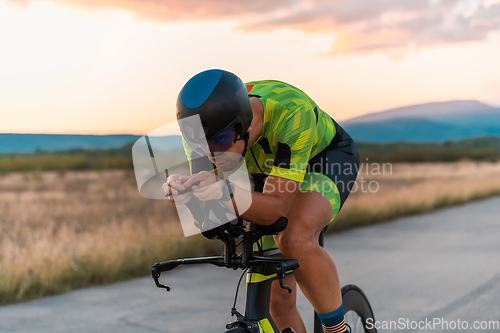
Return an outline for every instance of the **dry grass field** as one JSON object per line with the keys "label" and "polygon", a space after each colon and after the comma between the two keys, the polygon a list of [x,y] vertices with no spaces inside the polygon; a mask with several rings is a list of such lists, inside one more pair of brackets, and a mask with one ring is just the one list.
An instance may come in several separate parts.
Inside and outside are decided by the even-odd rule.
{"label": "dry grass field", "polygon": [[60,173],[53,172],[33,173],[11,173],[0,176],[0,303],[8,303],[66,291],[78,287],[109,282],[149,273],[153,263],[180,256],[198,255],[212,251],[216,244],[201,237],[184,238],[175,211],[167,201],[143,199],[138,193],[133,173],[122,171],[88,171]]}
{"label": "dry grass field", "polygon": [[[75,288],[96,284],[100,284],[136,276],[148,274],[154,262],[184,256],[200,255],[220,250],[219,242],[210,241],[198,236],[184,238],[174,208],[165,200],[150,200],[142,198],[137,191],[134,175],[129,171],[74,171],[76,172],[10,173],[0,175],[0,303],[9,303],[67,291]],[[375,174],[373,167],[359,176],[358,190],[352,194],[331,229],[338,230],[358,225],[380,222],[388,219],[500,194],[500,163],[459,162],[434,164],[395,164],[383,174]]]}
{"label": "dry grass field", "polygon": [[[448,206],[455,205],[496,195],[500,195],[500,163],[462,161],[451,163],[420,163],[416,164],[404,163],[392,164],[392,170],[388,165],[383,174],[381,165],[379,171],[371,166],[358,176],[358,190],[352,193],[334,222],[331,231],[344,229],[359,225],[364,225],[384,221],[402,216],[424,212]],[[364,181],[364,188],[361,187],[360,181]],[[370,191],[370,181],[372,190],[376,190],[378,185],[378,191]]]}

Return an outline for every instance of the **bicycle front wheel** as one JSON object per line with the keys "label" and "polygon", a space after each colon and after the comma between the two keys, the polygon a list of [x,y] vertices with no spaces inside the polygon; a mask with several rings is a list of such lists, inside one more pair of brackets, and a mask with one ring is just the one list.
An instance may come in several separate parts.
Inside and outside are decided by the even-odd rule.
{"label": "bicycle front wheel", "polygon": [[[341,288],[343,302],[344,316],[345,322],[352,333],[377,333],[377,331],[374,326],[375,325],[373,312],[367,298],[361,289],[354,285],[348,285]],[[314,333],[324,333],[322,326],[318,317],[315,312],[314,317]]]}
{"label": "bicycle front wheel", "polygon": [[351,333],[376,333],[375,322],[373,312],[366,296],[360,288],[354,285],[347,285],[341,289],[343,302],[345,322],[351,329]]}

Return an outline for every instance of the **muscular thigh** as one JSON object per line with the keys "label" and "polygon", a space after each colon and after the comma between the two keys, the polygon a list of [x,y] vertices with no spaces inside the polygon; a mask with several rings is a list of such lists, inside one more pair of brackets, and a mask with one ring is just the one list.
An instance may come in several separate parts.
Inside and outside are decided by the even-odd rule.
{"label": "muscular thigh", "polygon": [[315,234],[319,234],[324,227],[330,222],[332,214],[332,207],[328,198],[324,195],[322,193],[310,190],[302,190],[297,193],[287,215],[289,222],[288,226],[284,231],[291,231],[296,233],[309,234],[313,235]]}
{"label": "muscular thigh", "polygon": [[[321,193],[311,190],[301,190],[296,195],[290,209],[285,216],[288,218],[288,225],[285,230],[275,237],[285,237],[290,241],[298,241],[317,240],[322,229],[331,221],[332,215],[332,206],[329,199]],[[269,249],[277,247],[275,242],[272,236],[264,236],[260,241],[263,249]]]}
{"label": "muscular thigh", "polygon": [[[308,170],[301,185],[299,193],[295,197],[287,216],[289,220],[289,227],[284,231],[289,231],[304,233],[314,236],[320,232],[326,225],[334,220],[347,198],[350,192],[356,178],[359,165],[359,154],[352,142],[350,153],[339,149],[331,150],[326,150],[318,155],[309,162]],[[266,236],[260,241],[263,249],[277,248],[275,242],[272,236]]]}
{"label": "muscular thigh", "polygon": [[[314,200],[322,201],[322,203],[330,206],[331,210],[330,218],[328,219],[328,223],[332,221],[335,218],[339,211],[342,203],[341,197],[338,189],[334,181],[324,174],[311,172],[307,172],[301,185],[301,194],[311,193],[306,198],[312,198],[314,204]],[[305,199],[302,195],[299,199]],[[311,204],[310,199],[307,204]]]}

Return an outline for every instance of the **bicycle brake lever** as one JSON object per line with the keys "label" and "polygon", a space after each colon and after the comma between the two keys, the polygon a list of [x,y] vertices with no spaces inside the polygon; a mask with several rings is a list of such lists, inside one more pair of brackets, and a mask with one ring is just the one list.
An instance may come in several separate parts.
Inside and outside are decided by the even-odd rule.
{"label": "bicycle brake lever", "polygon": [[283,269],[283,268],[280,263],[280,265],[277,268],[277,276],[279,280],[281,288],[284,289],[285,289],[290,293],[292,293],[292,289],[288,286],[284,284],[283,279],[285,276],[286,271],[284,270]]}
{"label": "bicycle brake lever", "polygon": [[159,288],[163,288],[167,290],[168,293],[171,289],[170,287],[163,284],[159,282],[159,274],[157,277],[153,277],[156,285]]}
{"label": "bicycle brake lever", "polygon": [[281,288],[288,290],[290,294],[292,291],[292,289],[284,284],[282,280],[285,276],[288,271],[292,271],[297,268],[298,268],[300,264],[298,260],[294,259],[283,259],[279,264],[277,267],[277,276],[280,282]]}
{"label": "bicycle brake lever", "polygon": [[[170,270],[178,266],[178,263],[174,262],[171,262],[167,263],[156,263],[153,265],[152,272],[152,276],[157,287],[159,288],[163,288],[167,290],[167,293],[171,289],[170,287],[163,284],[159,281],[160,275],[161,277],[161,272],[166,270]],[[165,269],[164,265],[168,267],[168,269]]]}

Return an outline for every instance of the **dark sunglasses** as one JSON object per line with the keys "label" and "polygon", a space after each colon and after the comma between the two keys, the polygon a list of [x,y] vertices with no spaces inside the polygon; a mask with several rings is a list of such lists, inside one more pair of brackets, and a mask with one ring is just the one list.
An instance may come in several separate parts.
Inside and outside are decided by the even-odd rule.
{"label": "dark sunglasses", "polygon": [[233,146],[239,138],[237,128],[241,128],[242,122],[241,118],[238,116],[224,128],[219,131],[212,137],[205,141],[205,131],[199,126],[193,127],[191,123],[184,122],[181,126],[181,131],[186,142],[192,149],[196,150],[201,148],[204,152],[215,156],[223,153]]}
{"label": "dark sunglasses", "polygon": [[237,140],[236,128],[232,127],[231,128],[227,128],[220,131],[213,137],[207,141],[208,147],[211,152],[224,152],[231,148]]}
{"label": "dark sunglasses", "polygon": [[223,129],[218,132],[212,137],[207,140],[208,148],[213,155],[219,155],[226,151],[234,145],[238,140],[237,126],[240,125],[241,127],[241,118],[237,117],[229,124]]}

